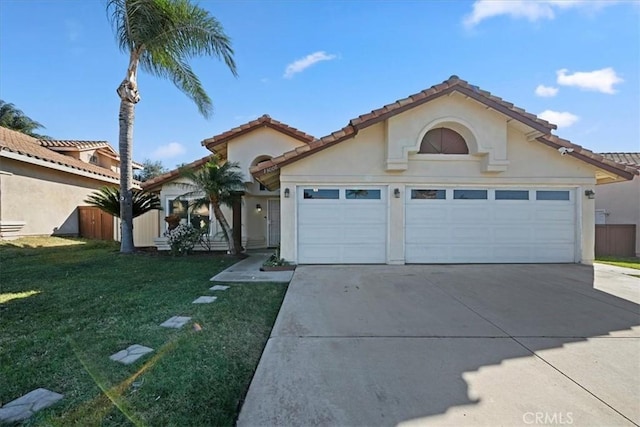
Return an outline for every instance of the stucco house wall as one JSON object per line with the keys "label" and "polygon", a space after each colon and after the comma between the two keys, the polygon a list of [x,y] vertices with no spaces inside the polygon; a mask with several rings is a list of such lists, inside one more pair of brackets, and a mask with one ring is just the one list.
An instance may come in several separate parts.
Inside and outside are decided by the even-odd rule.
{"label": "stucco house wall", "polygon": [[[297,261],[296,194],[299,185],[346,185],[350,184],[388,186],[389,210],[388,214],[387,263],[404,263],[404,197],[394,198],[391,193],[397,187],[403,195],[407,187],[412,185],[437,184],[443,186],[500,186],[516,188],[572,188],[575,194],[578,227],[581,231],[575,261],[590,264],[594,257],[594,201],[583,196],[586,189],[594,189],[596,168],[586,163],[567,156],[561,156],[558,151],[528,139],[522,127],[509,124],[507,118],[458,95],[435,100],[362,130],[355,137],[283,167],[280,172],[281,194],[288,188],[292,195],[288,198],[282,197],[282,257],[293,262]],[[453,124],[468,141],[470,155],[437,155],[415,154],[426,131],[445,123]]]}
{"label": "stucco house wall", "polygon": [[5,222],[19,221],[26,223],[14,236],[47,235],[78,235],[79,230],[77,206],[87,204],[83,202],[90,193],[107,184],[103,181],[80,176],[3,157],[0,161],[0,221]]}
{"label": "stucco house wall", "polygon": [[[225,160],[232,162],[237,162],[245,180],[246,188],[241,207],[242,219],[242,246],[247,249],[265,248],[269,246],[269,222],[276,219],[269,218],[268,209],[270,200],[277,200],[280,196],[279,190],[270,191],[260,185],[249,172],[250,168],[260,161],[280,155],[285,152],[305,144],[300,140],[292,137],[267,126],[258,126],[249,132],[234,137],[224,144]],[[169,201],[184,195],[189,189],[179,183],[189,183],[173,171],[169,173],[174,175],[171,179],[163,181],[159,189],[159,194],[166,216],[169,211]],[[159,249],[169,249],[161,236],[167,229],[167,223],[161,218],[160,223],[159,238],[155,240]],[[211,214],[211,234],[216,235],[221,229],[215,218]],[[222,210],[228,222],[232,224],[232,211],[230,207],[224,206]],[[226,249],[226,244],[220,240],[213,248],[219,250]],[[152,182],[147,188],[158,191]],[[269,120],[268,116],[264,116],[256,121]]]}
{"label": "stucco house wall", "polygon": [[640,257],[640,177],[636,176],[633,180],[617,183],[598,185],[596,189],[595,209],[605,211],[605,224],[636,224],[636,256]]}

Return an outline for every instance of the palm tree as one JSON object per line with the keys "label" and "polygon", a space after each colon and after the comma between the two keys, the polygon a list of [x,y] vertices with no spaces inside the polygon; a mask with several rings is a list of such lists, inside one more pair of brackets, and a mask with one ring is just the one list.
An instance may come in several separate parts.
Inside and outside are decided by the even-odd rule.
{"label": "palm tree", "polygon": [[13,104],[0,100],[0,126],[14,130],[31,136],[40,139],[48,139],[49,137],[35,133],[34,130],[45,127],[43,125],[27,116]]}
{"label": "palm tree", "polygon": [[219,165],[216,157],[212,156],[211,160],[197,170],[191,170],[185,169],[181,170],[181,175],[192,182],[175,184],[191,190],[179,197],[188,197],[199,196],[192,206],[210,205],[215,217],[222,229],[222,233],[229,247],[229,253],[234,255],[238,253],[237,243],[233,237],[233,232],[221,209],[222,205],[230,206],[240,197],[238,193],[245,190],[244,178],[237,162],[226,162]]}
{"label": "palm tree", "polygon": [[133,253],[132,192],[133,185],[132,170],[132,153],[134,114],[135,106],[140,100],[137,83],[138,67],[158,77],[169,79],[196,104],[200,113],[207,118],[212,112],[212,102],[187,60],[197,56],[213,56],[222,59],[234,75],[237,75],[230,41],[219,22],[204,9],[186,0],[108,0],[107,7],[120,49],[130,57],[125,77],[116,90],[121,100],[119,114],[119,135],[121,206],[121,253]]}
{"label": "palm tree", "polygon": [[[118,188],[112,187],[103,187],[97,191],[92,193],[84,202],[92,206],[94,206],[116,217],[120,218],[120,192]],[[132,219],[152,210],[162,210],[161,202],[157,195],[143,191],[144,190],[132,189]]]}

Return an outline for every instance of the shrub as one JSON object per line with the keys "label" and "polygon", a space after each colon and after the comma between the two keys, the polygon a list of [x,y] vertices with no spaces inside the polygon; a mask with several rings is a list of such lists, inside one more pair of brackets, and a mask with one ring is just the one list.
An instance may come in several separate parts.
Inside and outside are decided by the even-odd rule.
{"label": "shrub", "polygon": [[166,231],[163,236],[167,237],[171,250],[172,255],[185,255],[191,252],[200,239],[201,232],[188,224],[180,224],[174,229]]}

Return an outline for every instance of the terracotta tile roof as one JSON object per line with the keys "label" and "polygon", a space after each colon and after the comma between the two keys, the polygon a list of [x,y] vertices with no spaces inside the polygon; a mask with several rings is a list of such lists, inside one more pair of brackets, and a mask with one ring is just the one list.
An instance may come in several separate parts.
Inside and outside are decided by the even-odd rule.
{"label": "terracotta tile roof", "polygon": [[182,168],[189,169],[194,169],[198,168],[202,166],[212,159],[215,156],[208,155],[200,159],[185,165],[181,168],[177,168],[173,170],[163,174],[141,183],[141,188],[144,190],[148,190],[162,185],[167,182],[172,180],[180,176],[180,171]]}
{"label": "terracotta tile roof", "polygon": [[599,153],[605,158],[611,160],[617,163],[622,164],[633,167],[640,168],[640,152],[631,152],[627,153],[617,152],[610,152],[608,153]]}
{"label": "terracotta tile roof", "polygon": [[574,144],[567,140],[554,135],[545,135],[536,139],[543,143],[556,149],[563,147],[573,149],[566,154],[579,159],[605,170],[627,179],[631,179],[636,175],[640,175],[640,169],[620,163],[610,159],[600,154],[595,153],[579,145]]}
{"label": "terracotta tile roof", "polygon": [[79,160],[56,152],[42,146],[37,139],[16,131],[2,127],[0,127],[0,151],[7,151],[20,154],[25,156],[60,165],[73,169],[93,174],[99,176],[119,180],[119,174],[108,169]]}
{"label": "terracotta tile roof", "polygon": [[86,149],[107,147],[112,149],[114,151],[110,145],[107,141],[100,141],[78,140],[61,140],[45,139],[41,139],[37,141],[43,146],[49,148],[71,148]]}
{"label": "terracotta tile roof", "polygon": [[387,105],[351,120],[350,124],[360,129],[371,125],[442,96],[457,91],[493,109],[522,122],[537,130],[547,133],[558,127],[508,102],[461,79],[453,74],[448,80],[417,93]]}
{"label": "terracotta tile roof", "polygon": [[281,167],[355,136],[360,130],[430,101],[456,91],[516,120],[517,120],[546,135],[536,140],[552,146],[566,146],[575,149],[572,155],[618,175],[631,179],[635,170],[609,160],[592,152],[553,135],[550,132],[558,127],[512,104],[453,75],[448,80],[417,93],[404,98],[351,120],[347,126],[329,135],[309,143],[308,149],[304,150],[296,149],[282,155],[260,163],[249,170],[253,176],[269,188],[274,188],[279,180],[279,171]]}
{"label": "terracotta tile roof", "polygon": [[265,114],[256,119],[212,137],[204,140],[200,143],[208,149],[224,158],[226,157],[226,143],[232,139],[250,132],[260,127],[268,127],[285,134],[304,143],[309,143],[316,139],[315,137],[274,119]]}

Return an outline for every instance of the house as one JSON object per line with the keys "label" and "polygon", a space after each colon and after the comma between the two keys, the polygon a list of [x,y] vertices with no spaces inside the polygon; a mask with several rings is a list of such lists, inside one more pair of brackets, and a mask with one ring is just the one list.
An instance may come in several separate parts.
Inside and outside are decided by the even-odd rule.
{"label": "house", "polygon": [[119,186],[118,154],[106,141],[74,141],[40,140],[10,129],[0,127],[0,238],[4,239],[36,235],[76,236],[80,233],[78,207],[87,204],[83,202],[90,193],[101,187],[108,185]]}
{"label": "house", "polygon": [[[223,160],[239,162],[249,185],[242,205],[233,210],[234,227],[239,228],[247,248],[280,245],[282,258],[298,264],[427,263],[592,262],[594,257],[594,189],[596,184],[631,180],[638,170],[608,159],[552,134],[555,126],[455,76],[442,83],[351,120],[344,128],[318,139],[266,116],[201,142]],[[143,184],[144,188],[159,192],[168,210],[180,210],[188,221],[193,215],[210,216],[206,211],[192,212],[176,198],[184,191],[174,184],[180,179],[176,170]],[[206,162],[206,157],[189,165],[196,168]]]}
{"label": "house", "polygon": [[[640,177],[636,176],[634,179],[613,184],[597,185],[595,204],[596,210],[596,249],[602,251],[604,255],[623,255],[640,257]],[[600,153],[603,157],[621,164],[640,169],[640,153]]]}

